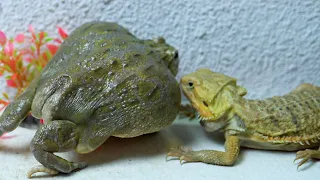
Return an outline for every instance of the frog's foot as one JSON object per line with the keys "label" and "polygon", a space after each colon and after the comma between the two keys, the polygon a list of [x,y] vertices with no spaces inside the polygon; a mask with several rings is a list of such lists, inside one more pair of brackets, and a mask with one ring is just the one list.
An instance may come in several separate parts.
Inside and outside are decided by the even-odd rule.
{"label": "frog's foot", "polygon": [[190,121],[191,120],[195,119],[196,115],[196,111],[190,104],[182,105],[181,103],[179,110],[180,111],[179,113],[184,116],[189,117]]}
{"label": "frog's foot", "polygon": [[39,165],[37,166],[36,166],[30,169],[27,174],[28,178],[31,178],[33,174],[37,173],[38,172],[44,172],[49,174],[50,175],[55,175],[59,173],[58,171],[44,167],[43,165]]}
{"label": "frog's foot", "polygon": [[79,139],[79,134],[76,129],[76,125],[72,122],[64,120],[55,120],[41,127],[36,133],[31,143],[31,150],[35,157],[44,167],[36,167],[31,169],[28,174],[29,179],[32,175],[37,172],[46,172],[50,174],[56,174],[59,172],[65,173],[69,173],[76,169],[83,168],[86,166],[86,163],[76,163],[70,162],[52,153],[57,152],[64,152],[69,151],[73,149],[77,146]]}
{"label": "frog's foot", "polygon": [[302,159],[301,160],[298,164],[297,169],[302,165],[309,160],[313,158],[316,159],[320,159],[320,147],[319,150],[313,150],[307,149],[302,151],[298,151],[296,154],[296,157],[294,161],[298,160]]}
{"label": "frog's foot", "polygon": [[167,152],[166,160],[167,160],[169,156],[174,157],[176,157],[180,159],[180,163],[181,165],[184,161],[187,162],[193,162],[192,154],[193,150],[192,149],[187,147],[179,146],[180,147],[173,148],[172,147],[168,153]]}

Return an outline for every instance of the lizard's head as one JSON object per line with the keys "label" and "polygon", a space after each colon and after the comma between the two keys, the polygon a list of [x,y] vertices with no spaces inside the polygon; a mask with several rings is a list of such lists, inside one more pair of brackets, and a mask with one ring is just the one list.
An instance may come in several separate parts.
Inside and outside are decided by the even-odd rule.
{"label": "lizard's head", "polygon": [[231,117],[228,117],[234,115],[232,107],[235,101],[246,94],[246,89],[242,87],[236,85],[236,79],[219,73],[212,72],[211,70],[202,68],[192,73],[182,77],[180,82],[182,90],[185,95],[189,100],[194,108],[198,111],[201,121],[211,121],[209,122],[219,121],[221,125],[226,123]]}

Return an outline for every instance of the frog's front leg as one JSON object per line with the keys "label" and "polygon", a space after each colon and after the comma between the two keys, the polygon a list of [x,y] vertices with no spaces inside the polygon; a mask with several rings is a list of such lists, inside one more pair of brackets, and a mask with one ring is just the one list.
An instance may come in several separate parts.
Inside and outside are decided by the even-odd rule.
{"label": "frog's front leg", "polygon": [[7,106],[3,113],[0,117],[0,136],[5,132],[10,132],[17,128],[21,121],[23,121],[25,117],[27,117],[28,113],[30,112],[32,103],[34,96],[35,91],[34,89],[34,85],[36,81],[34,81],[25,91],[12,102]]}
{"label": "frog's front leg", "polygon": [[190,120],[194,119],[196,116],[196,110],[189,104],[184,104],[186,105],[181,104],[179,108],[179,112],[180,114],[186,116],[187,118],[188,116]]}
{"label": "frog's front leg", "polygon": [[53,154],[55,152],[64,152],[69,151],[73,149],[77,146],[79,139],[79,133],[76,128],[76,124],[72,122],[65,120],[57,120],[50,122],[39,129],[36,133],[31,143],[31,150],[35,157],[44,167],[35,167],[31,169],[28,173],[28,177],[31,178],[32,174],[39,172],[46,172],[50,174],[57,174],[58,172],[69,173],[76,169],[85,167],[87,163],[76,163],[70,162],[64,159]]}
{"label": "frog's front leg", "polygon": [[166,155],[169,156],[178,157],[180,160],[180,162],[202,162],[210,164],[220,165],[227,166],[233,165],[236,161],[240,150],[240,142],[238,137],[233,135],[226,135],[225,150],[225,152],[218,151],[214,150],[209,150],[193,151],[190,149],[183,148],[175,149],[171,149],[171,151]]}
{"label": "frog's front leg", "polygon": [[302,165],[309,160],[313,158],[314,159],[319,159],[320,161],[320,146],[318,150],[305,149],[307,150],[298,151],[296,154],[296,157],[294,161],[301,159],[302,159],[298,164],[297,168],[298,168]]}

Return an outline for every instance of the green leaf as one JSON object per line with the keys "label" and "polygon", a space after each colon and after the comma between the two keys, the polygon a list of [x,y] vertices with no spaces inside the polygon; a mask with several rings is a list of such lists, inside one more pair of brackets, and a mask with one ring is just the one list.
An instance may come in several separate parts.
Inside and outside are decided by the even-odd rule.
{"label": "green leaf", "polygon": [[46,51],[46,52],[49,62],[52,58],[52,54],[48,51]]}
{"label": "green leaf", "polygon": [[9,75],[4,78],[7,80],[11,79],[11,75]]}
{"label": "green leaf", "polygon": [[47,43],[53,40],[54,38],[47,37],[49,38],[45,38],[44,42]]}
{"label": "green leaf", "polygon": [[34,65],[30,63],[26,66],[27,70],[28,70]]}
{"label": "green leaf", "polygon": [[22,69],[23,65],[23,61],[21,60],[16,63],[18,63],[17,66],[19,69]]}
{"label": "green leaf", "polygon": [[2,93],[2,94],[5,99],[9,100],[9,95],[5,92]]}
{"label": "green leaf", "polygon": [[27,81],[29,81],[29,82],[33,80],[34,76],[34,72],[33,70],[31,74],[28,75],[30,76],[27,76]]}
{"label": "green leaf", "polygon": [[36,66],[36,68],[40,73],[42,69],[42,67],[40,66]]}
{"label": "green leaf", "polygon": [[11,72],[12,71],[11,67],[8,65],[6,64],[5,63],[3,67],[6,71]]}
{"label": "green leaf", "polygon": [[31,48],[32,52],[36,52],[34,51],[36,50],[34,46],[30,46],[30,50]]}

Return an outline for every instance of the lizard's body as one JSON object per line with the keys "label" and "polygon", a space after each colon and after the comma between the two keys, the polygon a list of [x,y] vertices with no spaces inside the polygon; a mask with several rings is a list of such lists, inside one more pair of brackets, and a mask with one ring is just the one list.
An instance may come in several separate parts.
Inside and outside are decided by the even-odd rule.
{"label": "lizard's body", "polygon": [[[316,117],[320,117],[320,88],[310,90],[309,85],[301,85],[301,90],[292,92],[284,96],[278,96],[266,99],[267,100],[251,100],[241,99],[234,106],[238,108],[236,114],[229,122],[231,122],[223,129],[233,131],[234,128],[239,129],[235,132],[242,141],[240,145],[253,148],[293,151],[299,149],[303,149],[320,145],[319,141],[320,137],[320,120]],[[211,122],[204,121],[203,125],[207,126]]]}
{"label": "lizard's body", "polygon": [[199,113],[200,123],[208,131],[212,131],[219,130],[225,132],[226,142],[225,146],[226,152],[213,151],[209,150],[198,151],[172,150],[168,155],[178,156],[181,160],[190,161],[200,161],[212,164],[225,165],[233,165],[237,158],[240,146],[248,147],[258,149],[263,149],[287,151],[306,150],[297,152],[297,159],[303,159],[299,164],[299,166],[311,158],[320,158],[320,151],[314,150],[308,150],[307,148],[319,147],[320,143],[320,87],[309,84],[303,84],[288,94],[283,96],[277,96],[263,100],[249,100],[242,97],[247,93],[243,87],[236,85],[236,80],[222,74],[212,72],[207,69],[201,69],[193,73],[183,77],[181,81],[182,90],[191,102],[193,106]]}

